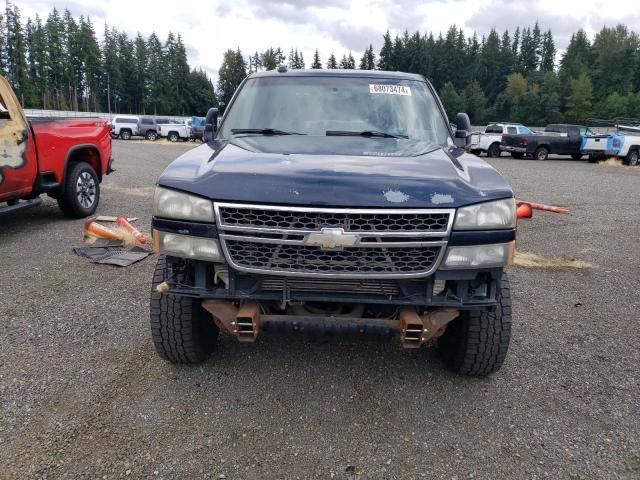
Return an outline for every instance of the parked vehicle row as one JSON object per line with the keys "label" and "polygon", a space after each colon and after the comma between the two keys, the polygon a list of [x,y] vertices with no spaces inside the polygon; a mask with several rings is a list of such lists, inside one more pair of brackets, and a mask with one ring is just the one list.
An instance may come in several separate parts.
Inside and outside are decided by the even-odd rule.
{"label": "parked vehicle row", "polygon": [[112,138],[119,138],[123,140],[129,140],[133,137],[142,137],[150,141],[154,141],[159,138],[166,138],[172,142],[202,139],[203,126],[196,131],[192,126],[194,118],[199,128],[201,123],[200,117],[193,117],[189,120],[181,122],[175,121],[167,117],[140,116],[126,115],[115,115],[110,122],[110,131]]}
{"label": "parked vehicle row", "polygon": [[592,126],[607,127],[615,130],[602,134],[594,133],[588,126],[571,124],[550,124],[539,134],[520,124],[501,122],[490,123],[483,132],[474,132],[470,134],[467,149],[472,153],[478,155],[485,153],[489,157],[498,157],[503,152],[507,152],[514,158],[530,157],[539,160],[546,160],[551,155],[567,155],[578,161],[586,155],[590,162],[594,163],[607,158],[615,157],[632,166],[640,164],[640,120],[619,118],[611,120],[589,120],[585,123]]}

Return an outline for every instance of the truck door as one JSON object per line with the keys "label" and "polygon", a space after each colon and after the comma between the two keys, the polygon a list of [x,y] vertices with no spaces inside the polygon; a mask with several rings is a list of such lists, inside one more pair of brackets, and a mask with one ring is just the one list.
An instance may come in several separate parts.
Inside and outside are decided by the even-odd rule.
{"label": "truck door", "polygon": [[582,139],[579,128],[576,126],[568,126],[567,129],[566,151],[562,153],[569,155],[578,153],[580,150]]}
{"label": "truck door", "polygon": [[37,173],[37,163],[35,147],[28,122],[12,89],[5,77],[0,76],[0,202],[21,198],[27,196],[32,192]]}

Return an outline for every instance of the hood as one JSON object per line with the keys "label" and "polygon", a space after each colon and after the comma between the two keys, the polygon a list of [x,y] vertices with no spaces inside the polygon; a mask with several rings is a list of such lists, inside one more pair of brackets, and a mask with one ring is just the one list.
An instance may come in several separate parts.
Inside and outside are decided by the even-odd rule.
{"label": "hood", "polygon": [[403,139],[335,137],[271,136],[251,136],[229,142],[210,142],[187,152],[167,167],[157,184],[216,200],[287,205],[309,205],[345,207],[449,208],[513,196],[512,190],[499,172],[478,157],[464,153],[461,149],[431,147]]}

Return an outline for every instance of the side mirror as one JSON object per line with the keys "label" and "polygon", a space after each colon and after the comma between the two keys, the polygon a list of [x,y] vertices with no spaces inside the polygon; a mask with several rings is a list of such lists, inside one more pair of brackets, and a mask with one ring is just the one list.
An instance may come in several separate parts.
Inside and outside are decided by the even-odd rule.
{"label": "side mirror", "polygon": [[455,127],[456,125],[455,135],[454,139],[456,146],[463,147],[467,146],[467,141],[468,137],[471,132],[471,123],[469,117],[466,113],[458,113],[455,118]]}
{"label": "side mirror", "polygon": [[213,140],[215,132],[217,131],[218,123],[218,112],[219,112],[217,108],[210,108],[207,113],[205,120],[204,131],[203,138],[204,136],[204,141],[208,142]]}

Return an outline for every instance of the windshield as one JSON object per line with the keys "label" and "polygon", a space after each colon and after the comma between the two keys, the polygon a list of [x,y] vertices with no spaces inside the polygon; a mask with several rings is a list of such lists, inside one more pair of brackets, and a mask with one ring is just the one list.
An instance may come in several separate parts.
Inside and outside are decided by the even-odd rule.
{"label": "windshield", "polygon": [[227,113],[218,137],[228,140],[249,135],[280,135],[288,133],[316,136],[349,135],[377,136],[389,134],[385,141],[416,142],[438,145],[446,144],[449,134],[446,122],[439,109],[436,101],[424,82],[384,78],[330,77],[325,76],[309,77],[282,76],[248,79]]}

